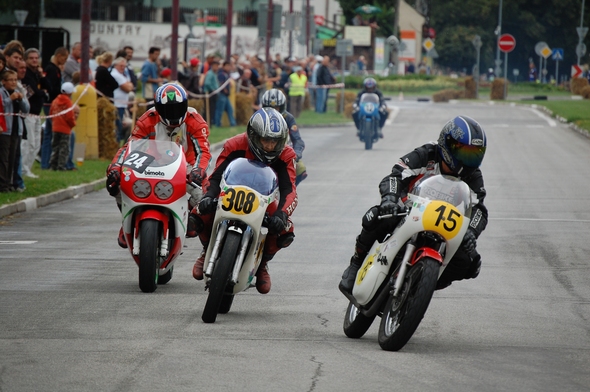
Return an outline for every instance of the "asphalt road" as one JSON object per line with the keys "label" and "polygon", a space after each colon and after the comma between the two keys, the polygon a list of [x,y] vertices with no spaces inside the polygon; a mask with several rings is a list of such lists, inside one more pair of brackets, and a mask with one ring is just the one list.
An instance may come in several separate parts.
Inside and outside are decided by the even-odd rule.
{"label": "asphalt road", "polygon": [[[219,316],[215,324],[203,324],[200,317],[206,298],[203,282],[193,281],[190,270],[200,248],[196,239],[188,240],[185,252],[177,262],[173,279],[151,295],[139,292],[136,267],[127,251],[115,244],[121,216],[105,190],[3,219],[0,226],[0,391],[339,391],[590,391],[590,209],[590,183],[586,172],[590,161],[590,140],[530,108],[486,104],[441,104],[389,101],[401,109],[372,151],[365,151],[350,126],[302,129],[307,147],[304,154],[309,176],[298,188],[300,202],[294,216],[297,237],[291,247],[280,252],[270,265],[273,287],[267,296],[251,290],[236,296],[231,313]],[[347,339],[341,329],[347,301],[336,288],[341,274],[348,262],[363,212],[378,201],[377,184],[400,156],[429,140],[436,140],[442,125],[456,114],[467,114],[479,120],[488,133],[489,147],[482,167],[488,192],[489,226],[478,242],[484,266],[478,279],[456,283],[444,290],[436,292],[425,318],[408,344],[399,353],[381,351],[377,343],[378,318],[362,340]]]}

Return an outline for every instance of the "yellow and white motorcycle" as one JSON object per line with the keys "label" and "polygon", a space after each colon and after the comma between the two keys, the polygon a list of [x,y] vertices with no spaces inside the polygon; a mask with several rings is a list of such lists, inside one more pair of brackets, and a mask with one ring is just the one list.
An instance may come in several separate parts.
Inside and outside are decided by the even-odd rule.
{"label": "yellow and white motorcycle", "polygon": [[264,226],[267,211],[272,213],[279,201],[278,180],[276,174],[270,167],[258,161],[239,158],[230,163],[223,173],[210,242],[206,255],[203,269],[209,294],[202,315],[202,320],[207,323],[214,323],[218,313],[226,314],[230,310],[235,294],[250,288],[260,264],[268,230]]}
{"label": "yellow and white motorcycle", "polygon": [[425,314],[436,287],[437,281],[461,244],[470,222],[472,208],[477,201],[476,196],[464,182],[454,177],[439,174],[422,178],[408,194],[405,204],[406,209],[394,231],[381,242],[376,241],[367,255],[357,274],[352,293],[342,292],[350,300],[344,320],[344,333],[351,338],[359,338],[365,334],[378,314],[382,317],[379,329],[378,340],[382,349],[390,351],[400,350],[410,339]]}

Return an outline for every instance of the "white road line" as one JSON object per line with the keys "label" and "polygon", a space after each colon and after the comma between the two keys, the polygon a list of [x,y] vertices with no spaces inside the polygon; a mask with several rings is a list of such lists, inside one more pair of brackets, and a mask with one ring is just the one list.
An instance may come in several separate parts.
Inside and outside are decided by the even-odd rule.
{"label": "white road line", "polygon": [[392,107],[388,107],[393,110],[391,110],[385,123],[387,125],[388,125],[392,124],[395,119],[395,117],[399,114],[400,110],[400,107],[396,106],[390,106]]}
{"label": "white road line", "polygon": [[34,244],[38,242],[39,241],[0,241],[0,245],[25,245]]}
{"label": "white road line", "polygon": [[557,124],[556,121],[551,118],[545,114],[534,108],[530,108],[529,110],[530,110],[535,114],[544,120],[552,127],[556,127]]}

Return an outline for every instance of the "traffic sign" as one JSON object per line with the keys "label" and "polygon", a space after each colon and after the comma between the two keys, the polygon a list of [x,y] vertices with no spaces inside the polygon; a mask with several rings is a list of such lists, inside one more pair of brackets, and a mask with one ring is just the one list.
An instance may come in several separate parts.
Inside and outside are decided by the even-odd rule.
{"label": "traffic sign", "polygon": [[579,43],[576,47],[576,53],[578,57],[581,57],[585,55],[587,50],[587,48],[585,44],[583,43]]}
{"label": "traffic sign", "polygon": [[482,44],[481,37],[479,35],[475,35],[475,36],[472,41],[472,43],[477,50],[479,50],[481,48]]}
{"label": "traffic sign", "polygon": [[571,76],[573,78],[578,78],[582,77],[582,72],[583,74],[582,68],[578,65],[572,65]]}
{"label": "traffic sign", "polygon": [[508,53],[515,49],[516,43],[515,39],[512,35],[508,34],[504,34],[502,35],[501,35],[498,41],[498,46],[501,51],[505,53]]}
{"label": "traffic sign", "polygon": [[554,48],[552,52],[552,59],[556,61],[560,61],[563,60],[564,56],[563,48]]}
{"label": "traffic sign", "polygon": [[541,55],[546,59],[552,54],[552,50],[547,46],[541,50]]}
{"label": "traffic sign", "polygon": [[322,15],[314,15],[313,17],[316,25],[323,26],[325,23],[325,17]]}
{"label": "traffic sign", "polygon": [[542,55],[541,52],[545,47],[548,47],[547,43],[542,41],[536,44],[534,50],[535,48],[535,53],[540,56]]}
{"label": "traffic sign", "polygon": [[353,53],[353,40],[351,39],[338,39],[336,42],[336,55],[339,56],[345,57],[346,56],[351,56]]}
{"label": "traffic sign", "polygon": [[433,40],[429,38],[426,38],[423,42],[423,46],[424,48],[427,52],[433,49],[435,45]]}
{"label": "traffic sign", "polygon": [[578,35],[581,40],[583,40],[588,32],[588,27],[579,27],[577,28],[576,28]]}

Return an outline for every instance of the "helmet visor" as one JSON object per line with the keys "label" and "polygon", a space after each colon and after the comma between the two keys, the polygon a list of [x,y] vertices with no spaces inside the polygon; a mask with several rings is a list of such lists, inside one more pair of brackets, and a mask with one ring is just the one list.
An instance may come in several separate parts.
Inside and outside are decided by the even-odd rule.
{"label": "helmet visor", "polygon": [[486,147],[480,146],[467,145],[460,143],[456,142],[452,142],[449,147],[453,157],[460,162],[465,166],[474,168],[478,168],[480,166],[486,151]]}

